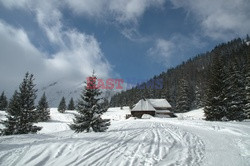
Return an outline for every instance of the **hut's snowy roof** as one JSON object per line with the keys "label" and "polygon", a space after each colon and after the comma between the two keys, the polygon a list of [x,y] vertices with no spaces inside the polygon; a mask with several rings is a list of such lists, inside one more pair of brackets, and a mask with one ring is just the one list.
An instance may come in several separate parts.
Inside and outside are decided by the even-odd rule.
{"label": "hut's snowy roof", "polygon": [[154,108],[171,108],[171,106],[166,99],[141,99],[135,106],[132,110],[133,111],[153,111],[157,110]]}
{"label": "hut's snowy roof", "polygon": [[147,100],[141,99],[135,106],[132,110],[133,111],[155,111],[155,109]]}
{"label": "hut's snowy roof", "polygon": [[167,108],[171,108],[171,106],[167,100],[165,99],[147,99],[151,104],[153,107],[158,107]]}

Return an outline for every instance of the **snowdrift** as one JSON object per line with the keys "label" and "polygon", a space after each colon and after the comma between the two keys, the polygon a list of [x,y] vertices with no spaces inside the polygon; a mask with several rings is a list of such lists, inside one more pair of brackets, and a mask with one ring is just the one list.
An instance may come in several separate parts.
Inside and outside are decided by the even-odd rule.
{"label": "snowdrift", "polygon": [[192,120],[201,120],[205,118],[204,109],[205,108],[201,108],[194,110],[184,113],[176,113],[178,119],[181,120],[187,119]]}
{"label": "snowdrift", "polygon": [[121,110],[121,107],[112,107],[108,109],[107,112],[102,115],[102,118],[105,119],[109,119],[118,121],[119,120],[124,120],[126,119],[126,115],[130,115],[131,113],[130,108],[128,107],[123,107]]}

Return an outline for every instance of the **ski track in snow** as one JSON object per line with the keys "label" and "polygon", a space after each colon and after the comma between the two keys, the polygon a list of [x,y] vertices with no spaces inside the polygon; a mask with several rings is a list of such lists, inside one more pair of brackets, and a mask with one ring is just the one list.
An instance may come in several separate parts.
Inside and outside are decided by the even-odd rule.
{"label": "ski track in snow", "polygon": [[71,130],[50,134],[25,135],[17,136],[7,136],[0,139],[0,165],[56,165],[105,165],[130,166],[135,165],[139,166],[162,165],[200,165],[204,156],[205,145],[200,138],[193,134],[184,131],[173,125],[167,123],[157,122],[149,120],[140,120],[117,122],[111,126],[108,132],[100,133],[89,133],[73,134]]}

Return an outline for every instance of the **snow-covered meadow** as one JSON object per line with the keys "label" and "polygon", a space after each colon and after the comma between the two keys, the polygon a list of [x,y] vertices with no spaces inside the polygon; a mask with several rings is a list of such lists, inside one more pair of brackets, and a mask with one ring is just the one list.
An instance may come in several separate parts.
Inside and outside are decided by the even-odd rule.
{"label": "snow-covered meadow", "polygon": [[[123,166],[134,165],[138,166],[143,165],[161,165],[165,166],[170,165],[207,165],[216,166],[214,165],[246,166],[250,165],[250,122],[209,122],[202,120],[203,116],[203,110],[201,109],[182,114],[178,114],[179,118],[165,118],[135,119],[131,118],[126,120],[125,115],[129,112],[129,108],[125,107],[121,111],[120,108],[112,108],[102,117],[113,119],[110,127],[107,132],[97,133],[81,133],[77,134],[70,130],[68,124],[72,123],[75,111],[67,111],[63,114],[59,113],[56,108],[51,108],[51,120],[48,122],[38,123],[44,128],[37,134],[20,135],[10,136],[0,136],[0,165],[62,165],[119,165]],[[4,112],[0,111],[0,119],[4,118]]]}

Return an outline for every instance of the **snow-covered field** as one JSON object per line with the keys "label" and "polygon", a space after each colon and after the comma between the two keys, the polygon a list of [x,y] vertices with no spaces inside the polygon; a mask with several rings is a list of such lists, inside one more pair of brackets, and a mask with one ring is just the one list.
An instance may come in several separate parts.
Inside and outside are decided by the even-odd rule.
{"label": "snow-covered field", "polygon": [[[234,166],[250,166],[250,122],[209,122],[201,120],[202,110],[190,113],[187,118],[163,119],[165,118],[137,119],[119,120],[123,113],[120,112],[113,116],[114,120],[107,132],[99,133],[83,133],[77,134],[69,129],[68,124],[72,122],[74,111],[67,111],[64,114],[58,113],[56,109],[51,109],[51,122],[38,123],[44,127],[38,134],[33,134],[13,136],[0,136],[0,165],[26,165],[84,165],[103,165],[114,166],[118,165],[125,166],[134,165],[138,166],[143,165],[189,165]],[[120,111],[117,107],[109,110],[105,116],[111,116],[115,110]],[[3,114],[1,111],[0,115],[1,119]],[[128,113],[124,109],[124,114]],[[191,114],[195,114],[192,119]],[[187,113],[183,115],[185,117]]]}

